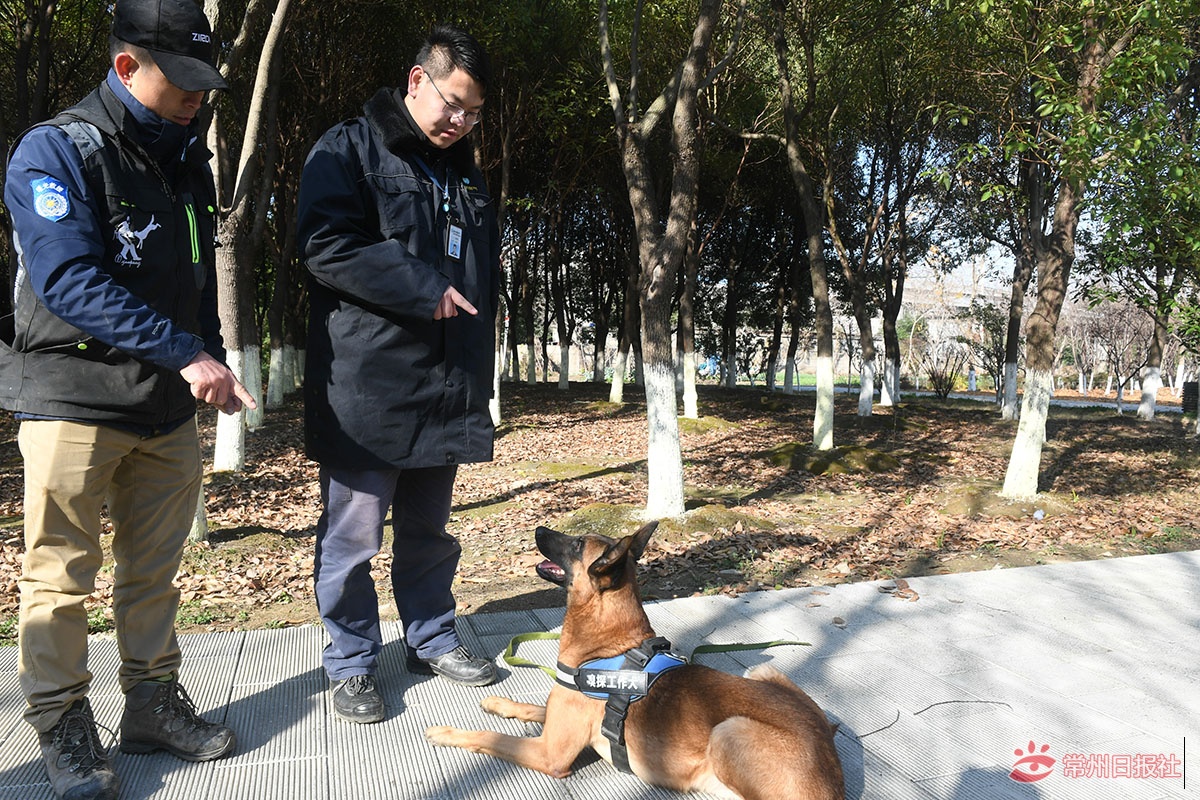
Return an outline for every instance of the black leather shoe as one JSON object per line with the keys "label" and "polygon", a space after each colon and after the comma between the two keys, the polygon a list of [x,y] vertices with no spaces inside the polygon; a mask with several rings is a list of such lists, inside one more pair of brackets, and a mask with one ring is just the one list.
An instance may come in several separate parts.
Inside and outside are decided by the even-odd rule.
{"label": "black leather shoe", "polygon": [[355,675],[347,679],[333,682],[333,709],[336,716],[343,720],[359,724],[367,724],[382,721],[385,716],[385,706],[372,675]]}
{"label": "black leather shoe", "polygon": [[423,674],[435,674],[461,685],[470,686],[485,686],[494,682],[498,676],[493,662],[470,655],[461,645],[447,653],[429,658],[420,658],[409,648],[407,652],[407,664],[411,671]]}

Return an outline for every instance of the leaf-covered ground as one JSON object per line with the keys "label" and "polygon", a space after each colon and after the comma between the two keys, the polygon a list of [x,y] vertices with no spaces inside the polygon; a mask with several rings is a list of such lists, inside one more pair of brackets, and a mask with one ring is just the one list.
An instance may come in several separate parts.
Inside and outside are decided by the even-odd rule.
{"label": "leaf-covered ground", "polygon": [[[1200,544],[1200,445],[1174,412],[1147,423],[1106,409],[1052,409],[1037,501],[1015,503],[997,497],[1015,427],[1000,420],[991,404],[919,398],[859,419],[854,397],[838,396],[834,456],[809,452],[814,398],[701,387],[701,419],[680,421],[689,513],[663,523],[643,560],[644,594],[653,597],[749,591],[1197,548]],[[562,603],[560,591],[535,577],[534,527],[542,524],[573,532],[627,533],[635,527],[646,489],[646,430],[644,401],[632,387],[623,406],[607,404],[607,387],[575,383],[567,392],[550,385],[505,385],[494,462],[461,468],[451,529],[464,545],[456,592],[463,614]],[[180,627],[185,631],[284,626],[316,621],[311,585],[314,531],[319,513],[316,466],[303,457],[299,403],[268,413],[265,427],[248,435],[246,472],[208,477],[209,543],[188,546],[178,583],[182,592]],[[6,416],[0,426],[0,639],[15,635],[16,581],[22,556],[20,466],[15,424]],[[111,565],[105,566],[89,604],[94,631],[111,627]],[[394,616],[386,577],[391,551],[386,544],[375,565],[384,615]],[[200,422],[209,451],[216,415],[205,411]],[[898,579],[897,596],[908,591]]]}

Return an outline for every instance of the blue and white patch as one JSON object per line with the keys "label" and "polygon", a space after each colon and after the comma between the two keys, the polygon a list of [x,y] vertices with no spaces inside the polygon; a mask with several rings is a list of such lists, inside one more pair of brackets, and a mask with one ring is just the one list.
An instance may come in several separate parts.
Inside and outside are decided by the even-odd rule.
{"label": "blue and white patch", "polygon": [[34,207],[37,214],[51,221],[56,222],[69,214],[70,210],[69,192],[61,182],[51,177],[45,177],[31,182],[34,198]]}

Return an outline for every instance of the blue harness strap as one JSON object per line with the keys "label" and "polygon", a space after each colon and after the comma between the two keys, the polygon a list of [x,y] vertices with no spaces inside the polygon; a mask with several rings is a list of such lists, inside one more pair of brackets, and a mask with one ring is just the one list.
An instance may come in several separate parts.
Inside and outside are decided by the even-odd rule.
{"label": "blue harness strap", "polygon": [[647,694],[654,681],[664,673],[688,663],[686,658],[670,651],[670,642],[662,637],[652,637],[642,642],[638,647],[618,656],[586,662],[577,669],[564,666],[561,662],[557,663],[556,681],[565,687],[579,691],[590,697],[607,701],[605,713],[601,728],[603,735],[609,740],[612,762],[620,771],[632,774],[625,745],[624,726],[629,705]]}

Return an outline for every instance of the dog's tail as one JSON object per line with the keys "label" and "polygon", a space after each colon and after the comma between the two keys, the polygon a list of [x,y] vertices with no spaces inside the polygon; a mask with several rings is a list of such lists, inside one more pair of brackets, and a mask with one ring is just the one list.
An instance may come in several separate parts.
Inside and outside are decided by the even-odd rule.
{"label": "dog's tail", "polygon": [[794,689],[799,688],[790,679],[776,668],[768,664],[762,664],[750,669],[746,674],[747,679],[769,682],[777,684],[790,689]]}
{"label": "dog's tail", "polygon": [[[814,702],[792,680],[776,668],[767,663],[752,668],[745,674],[748,679],[766,682],[775,684],[801,696],[807,704]],[[831,736],[835,734],[840,726],[836,723],[830,722],[826,716],[826,721],[830,728]]]}

